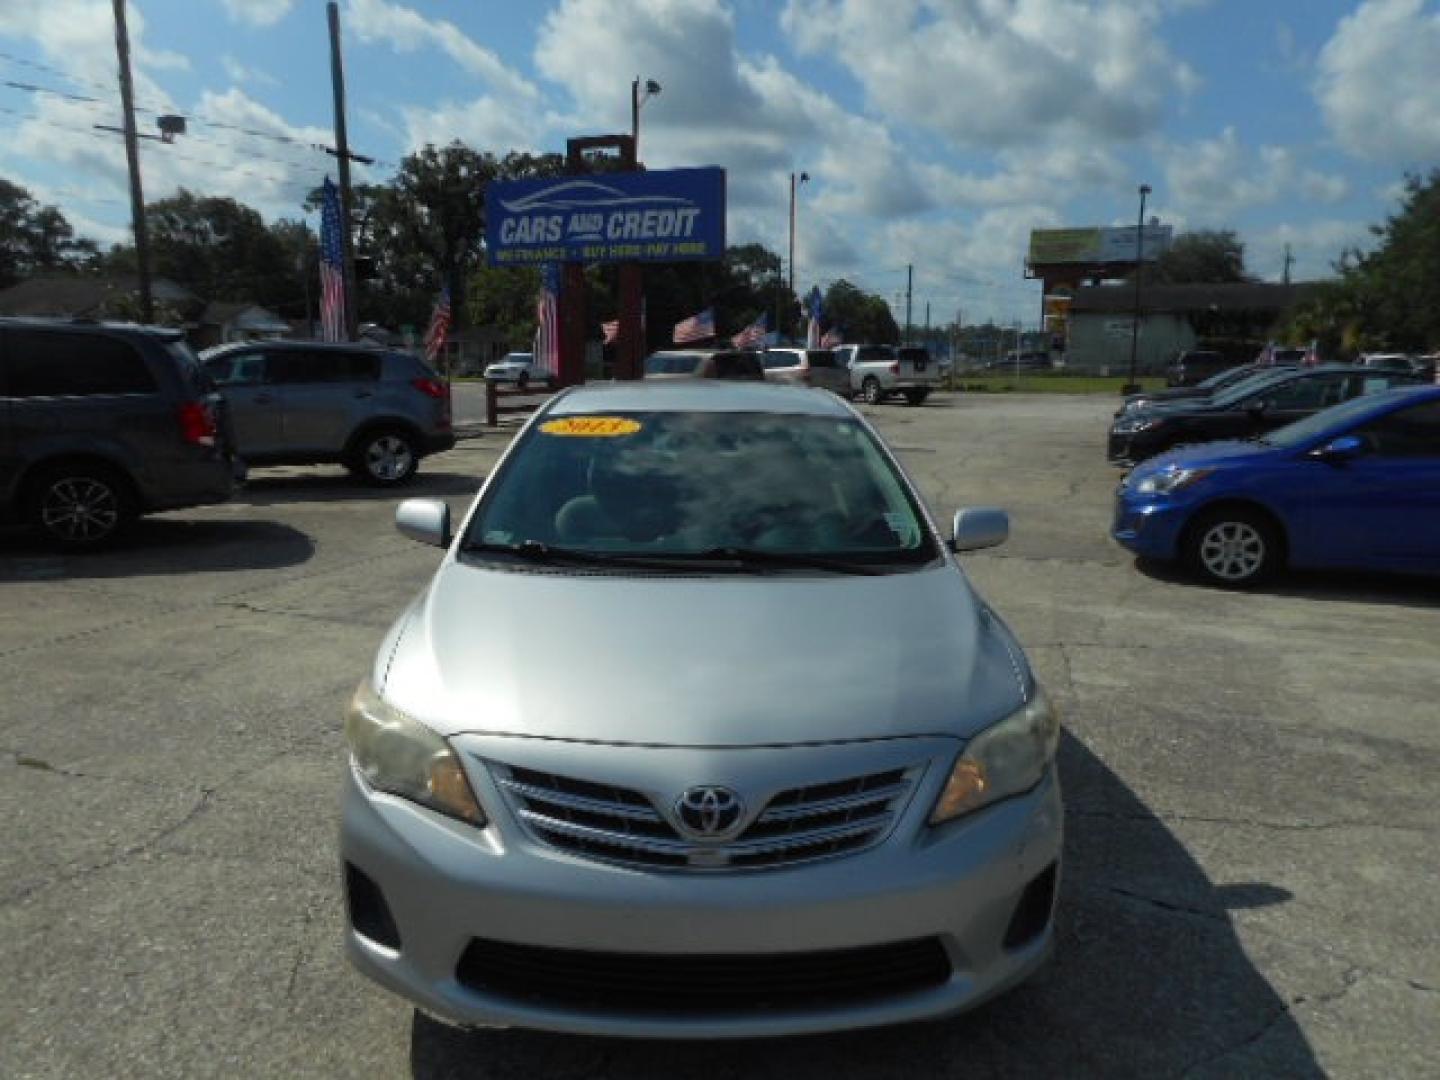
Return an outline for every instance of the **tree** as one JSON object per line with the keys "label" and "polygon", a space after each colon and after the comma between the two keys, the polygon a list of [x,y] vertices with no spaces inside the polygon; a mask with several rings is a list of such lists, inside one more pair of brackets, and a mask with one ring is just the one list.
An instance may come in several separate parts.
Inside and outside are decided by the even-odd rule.
{"label": "tree", "polygon": [[824,319],[828,327],[838,328],[847,341],[860,343],[893,344],[899,341],[900,331],[884,298],[864,291],[843,278],[830,285],[823,298]]}
{"label": "tree", "polygon": [[1255,280],[1245,269],[1244,245],[1233,230],[1200,230],[1180,235],[1147,272],[1147,280],[1162,284],[1223,283],[1241,283]]}
{"label": "tree", "polygon": [[0,287],[6,287],[27,276],[37,273],[89,269],[98,261],[98,248],[92,240],[75,238],[73,228],[58,207],[40,205],[25,188],[0,178]]}

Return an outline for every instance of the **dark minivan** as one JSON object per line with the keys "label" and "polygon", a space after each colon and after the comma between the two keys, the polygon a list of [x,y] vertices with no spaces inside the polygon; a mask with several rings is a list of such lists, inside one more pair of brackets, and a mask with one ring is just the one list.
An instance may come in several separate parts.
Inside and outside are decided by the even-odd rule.
{"label": "dark minivan", "polygon": [[220,400],[179,331],[129,325],[62,320],[0,319],[0,516],[27,523],[53,543],[72,548],[95,546],[109,539],[138,514],[223,502],[245,473],[227,438]]}

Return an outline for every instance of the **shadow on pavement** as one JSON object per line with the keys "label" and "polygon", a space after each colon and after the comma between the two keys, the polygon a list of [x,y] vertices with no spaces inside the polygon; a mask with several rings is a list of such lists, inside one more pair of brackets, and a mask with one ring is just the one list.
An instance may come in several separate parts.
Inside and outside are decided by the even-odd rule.
{"label": "shadow on pavement", "polygon": [[[1410,575],[1335,570],[1331,571],[1284,571],[1267,584],[1252,589],[1236,591],[1313,600],[1365,603],[1423,608],[1440,607],[1440,578]],[[1189,588],[1218,591],[1213,587],[1187,574],[1177,565],[1137,559],[1134,565],[1145,575],[1157,581]]]}
{"label": "shadow on pavement", "polygon": [[946,1021],[826,1036],[740,1042],[636,1042],[513,1031],[464,1031],[414,1013],[410,1061],[414,1077],[432,1080],[466,1077],[803,1077],[1062,1076],[1321,1075],[1321,1071],[1287,1004],[1252,965],[1229,923],[1228,909],[1287,903],[1289,892],[1263,883],[1212,883],[1177,839],[1102,762],[1068,734],[1060,752],[1069,821],[1055,960],[1035,980],[975,1011]]}
{"label": "shadow on pavement", "polygon": [[410,483],[394,488],[378,488],[353,478],[340,469],[329,470],[319,467],[299,472],[292,470],[268,472],[263,469],[253,470],[246,484],[231,500],[232,504],[259,506],[323,502],[378,501],[398,502],[404,498],[470,496],[477,492],[485,476],[426,470],[423,466]]}
{"label": "shadow on pavement", "polygon": [[19,533],[0,539],[0,582],[33,581],[56,579],[94,579],[193,573],[279,569],[307,562],[314,554],[315,546],[309,535],[278,522],[212,519],[194,520],[158,517],[138,519],[106,549],[73,554],[48,548],[27,534]]}

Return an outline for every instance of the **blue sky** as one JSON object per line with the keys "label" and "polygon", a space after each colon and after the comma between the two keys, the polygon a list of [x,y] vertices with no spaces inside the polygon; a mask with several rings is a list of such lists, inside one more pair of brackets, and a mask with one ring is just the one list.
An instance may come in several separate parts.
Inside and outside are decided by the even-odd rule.
{"label": "blue sky", "polygon": [[[374,177],[417,145],[459,138],[482,149],[561,150],[566,136],[624,129],[631,77],[656,78],[664,88],[643,110],[642,154],[649,166],[720,164],[729,170],[731,239],[784,248],[789,172],[812,175],[801,195],[796,284],[846,277],[893,299],[913,261],[918,312],[929,300],[936,320],[1038,317],[1038,288],[1020,272],[1031,227],[1130,223],[1139,182],[1153,185],[1151,212],[1177,228],[1232,227],[1243,235],[1254,273],[1278,279],[1285,243],[1293,246],[1297,278],[1321,277],[1345,246],[1368,242],[1367,227],[1392,209],[1403,174],[1440,165],[1440,4],[1429,0],[696,0],[343,0],[352,145],[380,159]],[[330,162],[309,144],[330,141],[331,109],[324,4],[318,0],[130,0],[139,103],[192,116],[190,132],[173,146],[144,145],[147,197],[185,187],[244,199],[270,217],[299,215],[299,202]],[[61,206],[82,231],[107,241],[124,238],[128,215],[122,146],[92,124],[117,122],[110,0],[0,0],[0,79],[101,100],[86,102],[0,84],[0,173]]]}

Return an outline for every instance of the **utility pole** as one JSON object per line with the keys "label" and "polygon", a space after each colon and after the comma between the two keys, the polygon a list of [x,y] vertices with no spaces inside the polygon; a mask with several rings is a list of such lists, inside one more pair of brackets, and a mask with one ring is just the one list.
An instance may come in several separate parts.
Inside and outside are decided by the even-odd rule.
{"label": "utility pole", "polygon": [[912,322],[913,276],[913,264],[907,264],[907,283],[905,297],[906,310],[905,325],[905,332],[903,343],[908,344],[910,341]]}
{"label": "utility pole", "polygon": [[123,131],[129,176],[132,211],[132,227],[134,236],[139,284],[140,318],[144,324],[154,323],[154,311],[151,287],[147,229],[138,150],[138,137],[135,123],[129,41],[126,19],[126,0],[113,0],[119,79],[123,113]]}
{"label": "utility pole", "polygon": [[1282,277],[1282,283],[1288,286],[1291,282],[1291,268],[1294,262],[1290,244],[1288,242],[1285,246],[1284,259],[1284,267]]}
{"label": "utility pole", "polygon": [[795,173],[790,173],[789,236],[789,288],[793,295],[795,287],[794,275],[795,259],[796,204],[797,186],[809,181],[808,173],[800,172],[798,179]]}
{"label": "utility pole", "polygon": [[334,0],[327,4],[334,103],[335,150],[338,166],[342,238],[344,263],[345,303],[345,322],[348,341],[358,337],[358,308],[352,231],[353,197],[350,174],[351,154],[348,145],[346,122],[345,92],[338,5]]}

